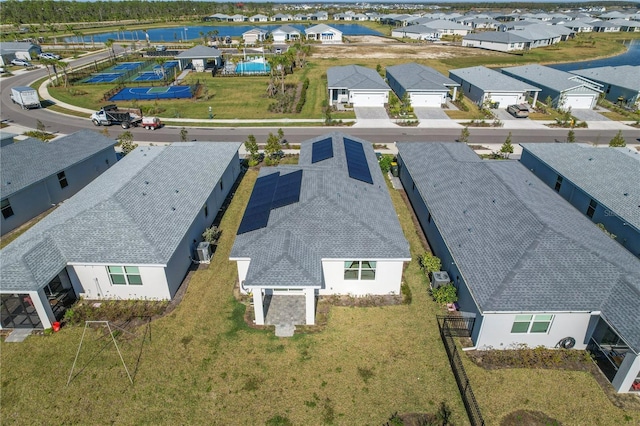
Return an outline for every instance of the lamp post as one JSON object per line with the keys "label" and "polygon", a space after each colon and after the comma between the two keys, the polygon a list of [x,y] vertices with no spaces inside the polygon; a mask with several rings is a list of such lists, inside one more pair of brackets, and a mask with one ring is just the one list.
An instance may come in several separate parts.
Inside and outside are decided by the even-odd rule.
{"label": "lamp post", "polygon": [[209,119],[213,119],[212,107],[210,106],[208,107],[209,115]]}

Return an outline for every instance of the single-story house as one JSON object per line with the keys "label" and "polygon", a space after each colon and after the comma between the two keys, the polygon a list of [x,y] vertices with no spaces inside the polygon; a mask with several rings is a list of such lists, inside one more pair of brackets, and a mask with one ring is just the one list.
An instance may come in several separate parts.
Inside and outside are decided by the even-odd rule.
{"label": "single-story house", "polygon": [[540,88],[540,99],[545,100],[548,96],[552,99],[554,108],[562,110],[573,109],[592,109],[596,104],[602,85],[583,77],[577,75],[536,64],[504,68],[502,69],[502,73],[519,80],[536,86]]}
{"label": "single-story house", "polygon": [[392,30],[392,37],[403,38],[408,38],[418,40],[427,40],[434,41],[440,39],[440,30],[429,27],[425,25],[418,24],[407,26],[399,27]]}
{"label": "single-story house", "polygon": [[469,34],[462,39],[462,47],[473,47],[497,51],[506,52],[528,50],[531,46],[531,40],[527,38],[517,34],[517,31],[493,31],[489,32],[482,32]]}
{"label": "single-story house", "polygon": [[293,20],[293,16],[289,14],[285,14],[279,13],[277,14],[276,14],[271,17],[271,21],[289,21]]}
{"label": "single-story house", "polygon": [[640,383],[640,322],[637,315],[640,302],[640,261],[622,247],[517,161],[483,161],[464,143],[397,143],[400,179],[433,251],[439,258],[457,290],[460,315],[466,319],[474,347],[480,349],[509,349],[521,346],[554,348],[563,347],[590,351],[603,372],[618,392],[635,392],[633,383]]}
{"label": "single-story house", "polygon": [[636,21],[627,20],[619,19],[616,19],[609,21],[617,25],[620,25],[620,31],[623,32],[639,32],[640,30],[640,22]]}
{"label": "single-story house", "polygon": [[544,47],[559,43],[562,39],[567,37],[567,34],[571,34],[571,30],[558,26],[542,24],[538,24],[534,25],[530,25],[522,29],[516,30],[509,30],[514,34],[529,40],[530,42],[529,48],[531,49],[540,47]]}
{"label": "single-story house", "polygon": [[300,39],[301,33],[297,28],[288,25],[284,25],[272,31],[271,33],[274,43],[283,43],[291,41],[295,41]]}
{"label": "single-story house", "polygon": [[229,15],[221,13],[217,13],[203,18],[204,21],[229,22]]}
{"label": "single-story house", "polygon": [[594,31],[594,26],[593,28],[594,21],[590,20],[572,20],[574,21],[569,21],[561,25],[577,33],[581,33],[592,32]]}
{"label": "single-story house", "polygon": [[455,99],[458,88],[460,84],[448,78],[432,68],[416,63],[408,63],[399,65],[386,67],[386,73],[388,84],[398,97],[400,99],[407,95],[413,107],[435,107],[440,108],[446,101],[448,95],[451,88],[453,88],[452,98]]}
{"label": "single-story house", "polygon": [[592,68],[570,71],[570,73],[581,76],[602,85],[602,90],[605,94],[605,98],[614,103],[619,103],[631,107],[635,106],[640,107],[640,66],[625,65],[621,66],[611,66]]}
{"label": "single-story house", "polygon": [[29,61],[38,57],[41,52],[41,48],[39,45],[29,42],[2,42],[0,45],[0,65],[7,65],[14,59],[21,59]]}
{"label": "single-story house", "polygon": [[0,276],[1,328],[49,328],[79,296],[89,299],[135,299],[168,300],[173,298],[196,257],[195,250],[205,228],[211,225],[240,172],[238,152],[241,143],[223,142],[187,142],[164,146],[140,147],[136,149],[0,251],[2,270]]}
{"label": "single-story house", "polygon": [[464,95],[479,105],[487,103],[497,103],[499,108],[505,108],[510,105],[524,103],[531,97],[531,104],[535,106],[540,88],[508,76],[492,69],[481,66],[450,70],[448,77],[461,85],[460,89]]}
{"label": "single-story house", "polygon": [[260,42],[264,42],[268,37],[268,33],[265,29],[259,28],[253,28],[245,32],[241,35],[245,44],[254,44]]}
{"label": "single-story house", "polygon": [[309,20],[328,20],[328,13],[325,11],[319,11],[309,15]]}
{"label": "single-story house", "polygon": [[114,148],[116,141],[98,133],[87,130],[82,130],[70,135],[58,138],[46,143],[38,139],[31,138],[15,143],[4,145],[0,148],[1,174],[2,182],[0,192],[2,204],[2,214],[0,218],[0,228],[2,236],[72,196],[116,163],[117,159]]}
{"label": "single-story house", "polygon": [[304,30],[307,40],[319,41],[323,44],[327,44],[342,43],[342,32],[336,29],[325,24],[321,23],[308,28]]}
{"label": "single-story house", "polygon": [[248,21],[248,17],[244,15],[239,14],[230,15],[228,21],[231,22],[244,22]]}
{"label": "single-story house", "polygon": [[640,196],[640,152],[626,148],[597,148],[581,144],[542,144],[529,143],[521,145],[523,150],[520,162],[545,183],[556,191],[579,211],[587,216],[595,223],[602,224],[608,232],[616,236],[615,240],[636,256],[640,258],[640,212],[638,207]]}
{"label": "single-story house", "polygon": [[331,105],[342,103],[352,104],[355,106],[367,107],[376,106],[381,107],[388,102],[388,96],[390,88],[375,70],[356,65],[348,65],[346,66],[332,67],[327,70],[327,77],[329,101]]}
{"label": "single-story house", "polygon": [[315,324],[315,296],[334,295],[366,296],[371,295],[399,295],[404,263],[410,261],[409,245],[404,236],[371,143],[336,131],[301,143],[299,164],[261,169],[238,230],[229,260],[237,262],[240,292],[253,294],[256,324],[269,323],[265,305],[273,306],[275,298],[297,298],[306,313],[296,324]]}
{"label": "single-story house", "polygon": [[196,72],[203,72],[207,69],[212,68],[219,68],[222,64],[221,60],[222,52],[215,48],[199,45],[180,53],[174,58],[178,60],[180,69],[182,70],[187,67],[190,62]]}
{"label": "single-story house", "polygon": [[597,21],[591,23],[593,30],[593,32],[620,32],[621,28],[621,25],[608,21]]}
{"label": "single-story house", "polygon": [[337,13],[333,15],[333,20],[338,21],[351,21],[353,17],[353,15],[346,13]]}
{"label": "single-story house", "polygon": [[0,131],[0,147],[4,147],[4,146],[13,144],[15,141],[15,137],[19,135],[17,134],[4,132]]}
{"label": "single-story house", "polygon": [[439,30],[440,35],[460,35],[465,36],[473,30],[469,27],[452,21],[441,19],[438,19],[422,23],[427,27]]}
{"label": "single-story house", "polygon": [[259,14],[257,14],[250,17],[249,16],[249,21],[252,22],[265,22],[269,21],[269,17],[265,15]]}

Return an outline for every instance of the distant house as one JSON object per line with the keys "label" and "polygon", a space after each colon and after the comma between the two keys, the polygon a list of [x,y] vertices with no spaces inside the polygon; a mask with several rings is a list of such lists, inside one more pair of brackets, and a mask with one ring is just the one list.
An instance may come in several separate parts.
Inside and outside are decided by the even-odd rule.
{"label": "distant house", "polygon": [[571,347],[588,350],[616,390],[623,393],[633,391],[634,382],[640,383],[640,323],[637,312],[640,305],[640,261],[618,244],[517,161],[483,161],[466,144],[397,142],[400,178],[416,215],[434,253],[438,257],[457,290],[460,317],[466,320],[474,348],[482,349],[510,349],[525,345],[529,347]]}
{"label": "distant house", "polygon": [[453,89],[452,97],[455,99],[458,88],[460,84],[448,78],[432,68],[415,63],[409,63],[392,66],[386,68],[386,74],[388,83],[399,99],[403,99],[406,94],[409,97],[410,103],[413,107],[435,107],[440,108],[446,101],[448,95],[451,88]]}
{"label": "distant house", "polygon": [[195,71],[202,72],[210,68],[216,68],[221,66],[221,58],[222,54],[220,50],[214,48],[199,45],[180,53],[175,57],[179,62],[179,66],[181,70],[186,68],[191,63]]}
{"label": "distant house", "polygon": [[272,35],[274,43],[284,43],[299,40],[301,35],[301,31],[296,28],[288,25],[284,25],[272,31],[271,35]]}
{"label": "distant house", "polygon": [[252,22],[265,22],[269,21],[269,17],[265,15],[259,14],[257,14],[250,17],[249,16],[249,21]]}
{"label": "distant house", "polygon": [[320,21],[324,20],[328,20],[328,13],[324,11],[318,11],[309,15],[309,20],[316,20]]}
{"label": "distant house", "polygon": [[134,299],[167,300],[173,298],[195,258],[196,245],[206,227],[210,226],[240,172],[240,165],[237,152],[241,143],[214,143],[198,142],[139,148],[132,152],[0,251],[2,270],[0,276],[1,328],[50,328],[53,322],[61,319],[66,309],[79,297],[90,299]]}
{"label": "distant house", "polygon": [[619,32],[621,29],[621,25],[608,21],[599,21],[591,23],[594,32]]}
{"label": "distant house", "polygon": [[640,22],[638,21],[615,19],[610,21],[608,21],[616,25],[620,25],[620,31],[623,32],[640,32]]}
{"label": "distant house", "polygon": [[229,260],[237,262],[240,291],[253,294],[256,325],[268,324],[277,298],[288,298],[288,305],[301,304],[304,314],[295,324],[315,324],[316,296],[337,295],[365,296],[370,295],[399,295],[404,263],[410,260],[409,246],[404,236],[371,143],[340,133],[329,133],[302,143],[298,165],[261,169],[238,230]]}
{"label": "distant house", "polygon": [[55,139],[47,143],[37,139],[28,139],[15,143],[3,145],[0,149],[1,168],[0,172],[2,180],[1,188],[2,212],[0,227],[2,235],[14,229],[72,196],[116,163],[117,159],[114,148],[116,141],[91,131],[83,130],[73,134]]}
{"label": "distant house", "polygon": [[482,32],[469,34],[463,38],[462,43],[463,47],[473,47],[504,52],[529,50],[531,46],[531,40],[527,38],[517,34],[517,31],[493,31],[491,32]]}
{"label": "distant house", "polygon": [[41,52],[41,49],[39,45],[28,42],[7,42],[3,41],[0,45],[0,65],[5,65],[9,63],[14,59],[21,59],[29,61],[38,57]]}
{"label": "distant house", "polygon": [[440,19],[436,19],[428,22],[424,22],[423,25],[430,28],[437,29],[441,35],[458,35],[465,36],[472,31],[470,27],[452,21]]}
{"label": "distant house", "polygon": [[271,17],[271,21],[277,21],[275,22],[285,21],[289,21],[293,20],[293,19],[292,15],[288,14],[285,14],[279,13],[277,14],[276,14]]}
{"label": "distant house", "polygon": [[522,144],[523,150],[520,162],[545,183],[556,191],[579,211],[589,217],[593,222],[602,224],[606,230],[616,236],[615,240],[636,256],[640,258],[640,214],[637,209],[640,198],[640,153],[626,148],[597,148],[580,144]]}
{"label": "distant house", "polygon": [[307,40],[319,41],[323,44],[327,44],[342,43],[342,32],[336,29],[325,24],[318,24],[304,30]]}
{"label": "distant house", "polygon": [[592,68],[570,71],[570,73],[581,76],[602,85],[602,89],[606,99],[614,103],[631,107],[635,106],[640,108],[640,70],[640,66],[624,65],[622,66],[612,66]]}
{"label": "distant house", "polygon": [[536,86],[541,89],[540,96],[542,100],[550,97],[553,101],[554,108],[565,110],[570,108],[574,110],[577,109],[591,109],[595,106],[598,97],[601,92],[601,85],[588,79],[577,75],[536,64],[531,65],[503,68],[502,73],[522,81]]}
{"label": "distant house", "polygon": [[233,15],[229,16],[228,21],[231,22],[243,22],[248,21],[248,17],[244,15],[238,14]]}
{"label": "distant house", "polygon": [[531,84],[523,82],[494,70],[481,66],[450,70],[448,77],[461,85],[460,89],[464,95],[479,105],[487,103],[497,103],[499,108],[505,108],[509,105],[524,103],[531,97],[531,104],[534,105],[537,101],[540,88]]}
{"label": "distant house", "polygon": [[330,104],[348,103],[353,105],[366,107],[375,106],[382,107],[388,100],[389,87],[375,70],[356,65],[349,65],[345,66],[333,67],[327,70],[327,80]]}
{"label": "distant house", "polygon": [[254,44],[260,42],[264,42],[268,37],[268,32],[261,28],[254,28],[247,31],[242,34],[243,41],[247,44]]}
{"label": "distant house", "polygon": [[408,38],[418,40],[427,40],[434,41],[439,40],[441,35],[440,30],[428,27],[429,26],[417,24],[419,25],[411,25],[404,27],[399,27],[392,30],[392,37],[403,38]]}
{"label": "distant house", "polygon": [[218,13],[211,15],[204,18],[204,21],[229,22],[229,15],[221,13]]}

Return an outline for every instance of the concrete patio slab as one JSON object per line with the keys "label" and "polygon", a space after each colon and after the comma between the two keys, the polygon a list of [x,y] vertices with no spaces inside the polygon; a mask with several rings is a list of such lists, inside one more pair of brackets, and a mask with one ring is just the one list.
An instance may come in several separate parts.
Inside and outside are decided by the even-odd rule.
{"label": "concrete patio slab", "polygon": [[24,341],[31,334],[33,330],[31,329],[14,329],[5,340],[6,343],[19,343]]}

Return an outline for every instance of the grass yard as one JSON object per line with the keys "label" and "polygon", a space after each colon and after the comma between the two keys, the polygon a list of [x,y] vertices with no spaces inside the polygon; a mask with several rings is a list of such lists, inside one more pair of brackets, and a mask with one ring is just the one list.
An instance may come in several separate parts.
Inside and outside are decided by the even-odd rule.
{"label": "grass yard", "polygon": [[[83,329],[69,326],[54,335],[30,337],[22,344],[0,344],[2,372],[2,409],[0,421],[3,425],[16,424],[122,423],[127,424],[262,424],[278,415],[297,425],[334,424],[382,424],[394,412],[435,412],[442,400],[452,408],[455,425],[467,424],[466,416],[437,329],[435,316],[440,310],[426,293],[426,282],[415,261],[408,265],[405,278],[413,293],[413,303],[409,305],[363,308],[331,308],[327,327],[322,332],[285,339],[274,338],[273,332],[249,329],[243,322],[244,305],[235,302],[231,292],[237,280],[236,265],[227,260],[234,236],[257,173],[248,171],[222,221],[222,240],[208,269],[195,272],[182,302],[167,316],[152,323],[152,343],[123,334],[117,340],[136,383],[130,385],[113,345],[98,331],[89,332],[78,362],[78,374],[69,387],[65,386]],[[408,210],[395,190],[392,195],[415,260],[422,250]]]}

